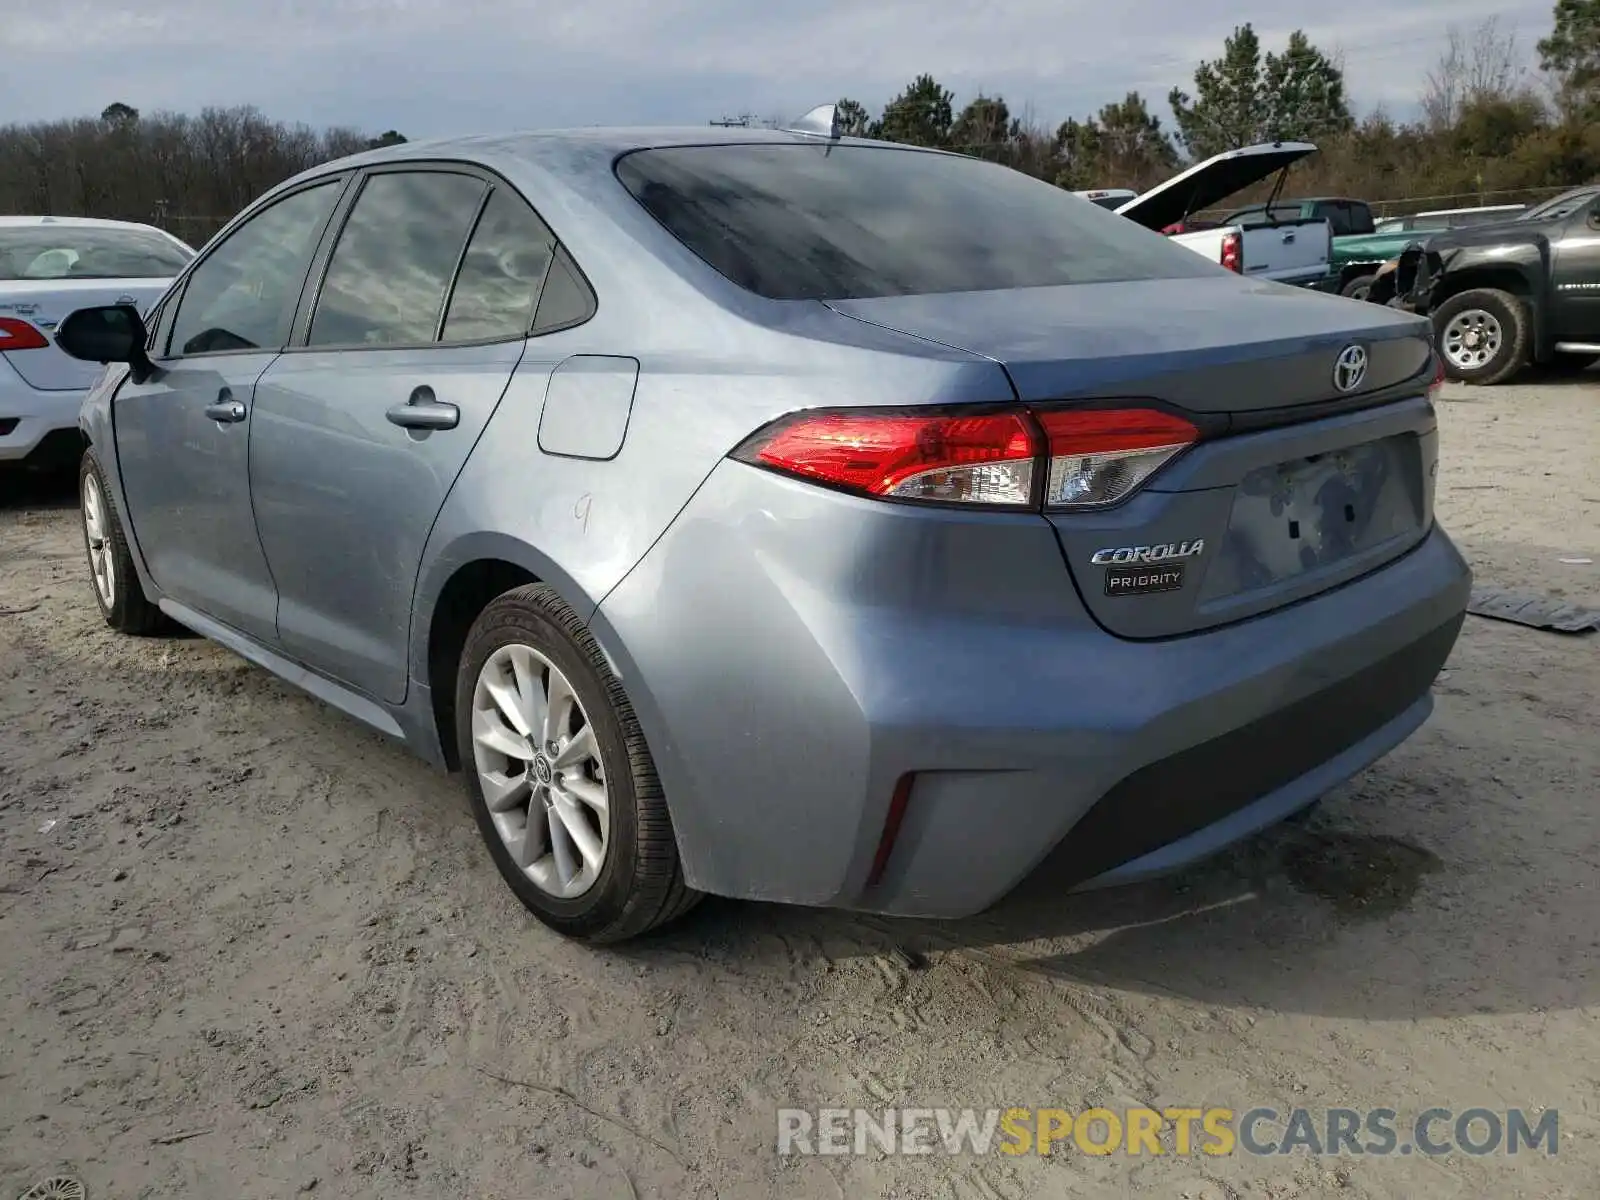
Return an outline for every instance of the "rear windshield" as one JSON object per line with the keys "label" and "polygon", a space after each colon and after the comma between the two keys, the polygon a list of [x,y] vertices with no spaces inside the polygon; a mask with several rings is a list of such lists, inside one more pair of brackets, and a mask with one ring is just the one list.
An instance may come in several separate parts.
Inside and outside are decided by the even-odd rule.
{"label": "rear windshield", "polygon": [[884,147],[740,144],[643,150],[627,154],[615,165],[619,180],[662,225],[724,277],[766,298],[830,300],[1188,277],[1220,271],[1186,248],[1054,186],[1009,169],[966,157]]}
{"label": "rear windshield", "polygon": [[179,244],[153,230],[96,228],[62,225],[18,228],[0,228],[0,280],[44,280],[62,278],[166,278],[177,274],[193,255]]}

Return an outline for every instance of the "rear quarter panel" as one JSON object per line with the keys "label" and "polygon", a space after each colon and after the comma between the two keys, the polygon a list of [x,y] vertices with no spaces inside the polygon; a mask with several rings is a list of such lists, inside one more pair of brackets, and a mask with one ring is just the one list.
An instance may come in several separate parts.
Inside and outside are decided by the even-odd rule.
{"label": "rear quarter panel", "polygon": [[[981,357],[842,317],[818,303],[765,301],[729,284],[664,232],[615,181],[607,155],[584,172],[553,175],[520,162],[494,163],[538,209],[587,276],[599,301],[595,317],[581,326],[531,339],[505,396],[443,506],[424,552],[414,609],[410,656],[414,678],[427,683],[427,637],[437,599],[453,574],[475,559],[496,558],[515,563],[550,585],[586,620],[658,539],[721,459],[754,431],[785,413],[809,407],[1008,400],[1013,396],[1003,370]],[[547,453],[539,446],[539,427],[551,372],[575,355],[610,355],[638,360],[638,377],[625,437],[615,456],[602,460]]]}

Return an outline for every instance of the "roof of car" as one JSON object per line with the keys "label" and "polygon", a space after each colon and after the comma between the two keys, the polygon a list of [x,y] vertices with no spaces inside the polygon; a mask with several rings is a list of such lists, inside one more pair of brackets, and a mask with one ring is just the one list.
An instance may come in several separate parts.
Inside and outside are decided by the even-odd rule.
{"label": "roof of car", "polygon": [[[828,141],[818,136],[764,128],[704,126],[590,127],[488,133],[417,140],[364,151],[340,161],[340,166],[359,166],[384,162],[432,158],[514,158],[537,160],[548,166],[555,159],[591,159],[597,154],[610,158],[635,150],[719,144],[828,145]],[[870,146],[935,153],[943,152],[919,147],[842,136],[831,144]]]}
{"label": "roof of car", "polygon": [[[823,138],[778,129],[690,125],[686,126],[580,127],[531,130],[508,130],[414,140],[365,151],[355,157],[404,157],[419,150],[472,152],[490,146],[502,148],[523,144],[571,143],[585,147],[602,146],[620,151],[668,146],[726,143],[823,143]],[[841,138],[844,143],[861,139]]]}

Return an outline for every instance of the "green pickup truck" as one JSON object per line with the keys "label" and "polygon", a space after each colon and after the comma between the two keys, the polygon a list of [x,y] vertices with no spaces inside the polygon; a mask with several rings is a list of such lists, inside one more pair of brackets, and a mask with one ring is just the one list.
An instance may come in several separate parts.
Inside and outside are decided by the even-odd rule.
{"label": "green pickup truck", "polygon": [[1524,204],[1435,211],[1381,220],[1370,233],[1333,237],[1331,244],[1329,276],[1317,289],[1336,293],[1355,299],[1365,299],[1378,269],[1384,263],[1398,256],[1409,244],[1424,240],[1433,233],[1514,219],[1525,208]]}

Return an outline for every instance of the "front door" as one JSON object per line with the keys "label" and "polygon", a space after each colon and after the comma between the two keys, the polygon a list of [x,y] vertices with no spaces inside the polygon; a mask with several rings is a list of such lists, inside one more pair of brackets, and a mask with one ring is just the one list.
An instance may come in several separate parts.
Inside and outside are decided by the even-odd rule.
{"label": "front door", "polygon": [[198,263],[185,282],[170,321],[158,324],[153,373],[142,385],[126,380],[112,402],[118,461],[129,517],[153,580],[165,595],[265,643],[275,640],[276,589],[255,527],[249,490],[248,463],[257,382],[286,342],[310,260],[342,186],[342,178],[290,194],[244,221]]}
{"label": "front door", "polygon": [[506,186],[466,171],[410,167],[373,171],[366,179],[334,248],[303,343],[274,361],[258,387],[251,441],[250,470],[256,520],[279,593],[277,632],[287,654],[376,699],[399,702],[406,694],[411,605],[423,551],[435,518],[521,360],[553,249],[553,238],[531,209]]}
{"label": "front door", "polygon": [[1591,198],[1570,219],[1553,248],[1552,280],[1553,284],[1551,328],[1557,342],[1600,344],[1600,196]]}

